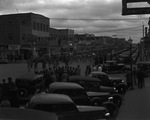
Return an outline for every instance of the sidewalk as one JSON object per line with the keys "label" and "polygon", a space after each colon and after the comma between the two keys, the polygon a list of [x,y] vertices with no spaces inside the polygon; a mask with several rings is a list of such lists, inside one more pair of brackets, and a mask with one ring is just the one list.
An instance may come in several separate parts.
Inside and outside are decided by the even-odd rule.
{"label": "sidewalk", "polygon": [[127,91],[126,95],[125,93],[123,104],[121,106],[118,114],[116,120],[150,120],[150,78],[145,78],[145,88],[141,89],[137,88],[137,87],[136,85],[134,90]]}

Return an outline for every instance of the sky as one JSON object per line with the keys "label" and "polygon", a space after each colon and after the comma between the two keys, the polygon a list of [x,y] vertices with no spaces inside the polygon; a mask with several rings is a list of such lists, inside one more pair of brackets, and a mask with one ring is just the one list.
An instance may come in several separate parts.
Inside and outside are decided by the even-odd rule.
{"label": "sky", "polygon": [[[88,33],[89,34],[94,34],[97,36],[106,36],[124,38],[127,40],[131,37],[132,38],[134,43],[136,43],[140,41],[140,40],[143,36],[143,27],[141,26],[149,27],[148,24],[148,20],[149,16],[147,15],[134,15],[122,16],[122,0],[0,0],[0,15],[6,14],[23,13],[31,12],[41,14],[45,16],[50,18],[50,27],[55,28],[67,28],[72,29],[78,34]],[[148,7],[148,4],[142,3],[138,4],[130,4],[129,7],[147,5]]]}

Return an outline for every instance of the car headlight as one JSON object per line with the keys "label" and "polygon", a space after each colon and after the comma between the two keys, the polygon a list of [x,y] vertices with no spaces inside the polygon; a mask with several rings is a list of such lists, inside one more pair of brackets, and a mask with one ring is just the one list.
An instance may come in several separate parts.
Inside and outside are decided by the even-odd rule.
{"label": "car headlight", "polygon": [[121,83],[124,83],[126,81],[122,80]]}
{"label": "car headlight", "polygon": [[106,112],[108,113],[105,113],[105,116],[106,118],[110,117],[110,113]]}
{"label": "car headlight", "polygon": [[111,96],[112,97],[108,97],[108,101],[111,102],[115,101],[113,100],[115,99]]}
{"label": "car headlight", "polygon": [[117,94],[118,91],[114,86],[114,90]]}
{"label": "car headlight", "polygon": [[113,97],[111,96],[112,97],[108,97],[108,100],[113,100]]}

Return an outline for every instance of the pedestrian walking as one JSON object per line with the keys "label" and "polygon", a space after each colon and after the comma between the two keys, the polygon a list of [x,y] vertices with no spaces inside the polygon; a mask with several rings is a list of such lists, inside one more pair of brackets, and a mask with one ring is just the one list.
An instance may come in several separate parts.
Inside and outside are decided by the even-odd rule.
{"label": "pedestrian walking", "polygon": [[138,84],[138,88],[143,88],[144,86],[144,73],[141,68],[139,69],[138,70],[137,74]]}
{"label": "pedestrian walking", "polygon": [[3,79],[2,82],[2,90],[3,96],[2,94],[3,97],[6,96],[8,97],[9,91],[8,84],[7,84],[5,79]]}
{"label": "pedestrian walking", "polygon": [[38,74],[38,59],[37,57],[34,61],[34,73],[37,74]]}

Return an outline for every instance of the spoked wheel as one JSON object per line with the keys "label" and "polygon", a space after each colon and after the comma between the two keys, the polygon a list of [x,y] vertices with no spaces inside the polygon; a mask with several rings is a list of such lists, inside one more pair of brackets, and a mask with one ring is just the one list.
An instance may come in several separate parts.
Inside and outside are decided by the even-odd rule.
{"label": "spoked wheel", "polygon": [[114,104],[118,106],[119,108],[121,106],[122,102],[122,98],[117,96],[114,96]]}
{"label": "spoked wheel", "polygon": [[27,89],[23,88],[20,88],[19,91],[19,97],[22,98],[26,98],[28,96],[28,92]]}

